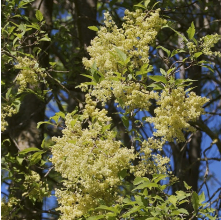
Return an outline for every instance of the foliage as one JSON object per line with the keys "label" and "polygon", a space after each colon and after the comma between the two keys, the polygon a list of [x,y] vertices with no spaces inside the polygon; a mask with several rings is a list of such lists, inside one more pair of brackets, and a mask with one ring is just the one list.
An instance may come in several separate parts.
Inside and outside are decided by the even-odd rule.
{"label": "foliage", "polygon": [[[221,35],[211,33],[199,38],[193,21],[186,30],[186,36],[177,30],[166,15],[167,9],[161,8],[159,2],[145,1],[134,5],[132,10],[126,9],[119,26],[110,12],[104,12],[104,25],[99,27],[90,25],[88,29],[95,32],[96,36],[88,47],[86,56],[81,42],[82,48],[75,47],[74,55],[79,59],[84,55],[82,61],[74,70],[82,75],[77,84],[70,81],[71,75],[67,73],[55,62],[49,62],[45,68],[40,59],[43,53],[42,43],[51,41],[46,30],[46,22],[40,8],[36,9],[33,17],[29,18],[26,13],[34,0],[7,0],[2,3],[3,20],[2,31],[2,127],[3,136],[2,147],[3,154],[2,165],[2,181],[9,184],[9,196],[2,198],[2,219],[20,218],[23,211],[29,209],[24,205],[30,202],[33,208],[37,203],[41,203],[45,197],[49,197],[53,189],[57,197],[58,205],[54,214],[59,214],[59,219],[148,219],[152,220],[163,219],[217,219],[217,213],[206,200],[204,192],[199,194],[184,182],[185,190],[176,190],[172,195],[170,188],[180,180],[171,173],[170,160],[164,149],[169,144],[188,144],[188,139],[198,130],[203,129],[197,126],[201,115],[205,114],[204,106],[211,100],[198,94],[194,89],[197,80],[192,78],[177,78],[178,72],[199,66],[213,71],[212,58],[221,57],[220,51],[214,50],[215,45],[220,41]],[[40,146],[33,144],[22,150],[17,146],[18,139],[13,138],[12,120],[19,116],[26,98],[30,93],[46,106],[53,97],[59,109],[55,115],[44,121],[38,121],[37,129],[45,128],[45,138]],[[128,146],[119,136],[119,128],[109,110],[112,101],[117,110],[118,120],[122,121],[123,131],[132,140]],[[176,41],[171,49],[159,43],[162,34],[165,30],[170,31],[183,43],[181,47]],[[73,100],[78,106],[72,112],[59,100],[58,95]],[[158,52],[160,58],[159,73],[157,75],[151,52],[153,49]],[[152,137],[144,137],[139,130],[147,125],[153,130]],[[85,98],[81,98],[69,91],[70,85]],[[68,46],[61,42],[59,49],[66,51]],[[211,135],[214,143],[219,143],[219,137]],[[112,10],[117,2],[113,0],[109,5]],[[11,150],[15,144],[19,151]],[[43,174],[40,170],[47,170]],[[51,61],[55,61],[52,55]],[[179,60],[173,60],[180,56]],[[75,60],[76,65],[80,62]],[[125,7],[126,3],[121,4]]]}

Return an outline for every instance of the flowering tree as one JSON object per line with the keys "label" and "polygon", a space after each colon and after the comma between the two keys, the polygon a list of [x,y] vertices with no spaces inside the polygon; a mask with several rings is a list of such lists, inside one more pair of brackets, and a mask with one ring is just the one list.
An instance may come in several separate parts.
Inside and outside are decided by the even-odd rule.
{"label": "flowering tree", "polygon": [[[3,30],[6,34],[7,41],[4,50],[5,65],[10,64],[17,72],[13,84],[7,91],[2,109],[3,117],[2,129],[5,130],[10,122],[7,118],[17,113],[25,95],[31,93],[41,100],[47,101],[50,96],[56,100],[59,108],[55,115],[44,121],[38,121],[37,128],[41,128],[45,125],[56,130],[52,135],[46,136],[41,145],[37,147],[34,142],[27,147],[20,147],[25,145],[18,139],[10,138],[15,144],[19,141],[19,154],[15,156],[9,153],[5,157],[6,164],[4,169],[11,172],[5,174],[6,178],[13,179],[10,173],[24,175],[18,182],[23,182],[22,193],[22,198],[15,197],[16,187],[11,187],[11,194],[8,199],[3,200],[2,207],[4,219],[8,219],[18,216],[19,209],[24,209],[23,201],[31,201],[33,205],[50,194],[48,176],[56,172],[59,184],[54,188],[58,203],[57,211],[60,211],[60,219],[192,219],[196,218],[207,219],[217,219],[217,214],[209,203],[204,203],[205,196],[203,191],[199,196],[186,182],[180,181],[185,190],[174,190],[173,196],[168,193],[170,187],[180,180],[171,172],[170,159],[166,153],[165,149],[168,144],[183,145],[180,151],[190,142],[192,137],[199,127],[197,123],[200,116],[205,113],[203,106],[210,101],[207,97],[202,97],[194,92],[193,86],[196,80],[189,78],[179,78],[177,74],[183,70],[198,66],[211,69],[210,57],[221,57],[220,52],[212,49],[220,41],[221,36],[216,33],[197,38],[194,22],[188,27],[186,36],[175,30],[173,25],[165,14],[168,10],[158,8],[157,3],[153,4],[148,1],[134,5],[131,11],[125,10],[121,25],[117,25],[110,13],[104,13],[104,26],[89,26],[97,35],[91,42],[91,46],[86,47],[89,56],[83,58],[84,71],[83,80],[75,88],[86,97],[83,101],[68,90],[68,86],[50,74],[50,71],[56,71],[52,61],[49,68],[42,68],[37,58],[41,48],[33,48],[32,53],[20,52],[21,46],[30,37],[35,36],[37,45],[41,41],[51,41],[45,32],[40,30],[44,23],[43,16],[40,10],[36,10],[37,23],[18,25],[12,22],[4,26]],[[171,50],[159,43],[160,33],[166,30],[175,33],[182,46]],[[74,110],[69,112],[64,109],[55,92],[54,84],[58,85],[63,90],[78,104]],[[123,132],[130,138],[130,145],[119,136],[120,130],[109,110],[111,105],[117,109],[118,115],[118,120],[122,121],[124,128]],[[158,51],[161,64],[160,73],[156,73],[149,51],[154,49]],[[142,135],[141,128],[145,129],[147,124],[153,130],[152,136],[146,137]],[[47,162],[52,164],[51,168],[42,176],[37,168],[47,166]],[[13,7],[21,8],[30,1],[21,1],[18,6],[15,1]],[[212,144],[216,143],[220,152],[219,138],[214,138]],[[10,145],[10,139],[3,139],[4,146]],[[16,169],[11,171],[11,163],[18,163]],[[33,29],[36,31],[30,35],[26,34]],[[9,7],[10,3],[6,1],[5,8]],[[174,61],[173,57],[179,57],[179,61]],[[8,45],[12,46],[8,53]]]}

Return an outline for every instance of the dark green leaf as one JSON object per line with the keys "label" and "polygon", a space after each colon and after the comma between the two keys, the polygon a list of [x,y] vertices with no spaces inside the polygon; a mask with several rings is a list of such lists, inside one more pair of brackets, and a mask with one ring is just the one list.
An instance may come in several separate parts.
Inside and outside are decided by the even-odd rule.
{"label": "dark green leaf", "polygon": [[125,116],[123,116],[122,119],[124,125],[127,129],[129,126],[129,119]]}
{"label": "dark green leaf", "polygon": [[123,180],[127,175],[128,174],[126,169],[122,170],[118,173],[118,175],[120,180]]}
{"label": "dark green leaf", "polygon": [[195,214],[197,214],[199,205],[199,197],[197,193],[195,192],[193,192],[191,199],[192,204],[195,212]]}

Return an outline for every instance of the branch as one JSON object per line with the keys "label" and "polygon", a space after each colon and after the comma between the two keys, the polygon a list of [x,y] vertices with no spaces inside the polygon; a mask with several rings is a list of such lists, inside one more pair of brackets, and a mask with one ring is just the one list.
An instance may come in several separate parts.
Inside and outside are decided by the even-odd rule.
{"label": "branch", "polygon": [[203,122],[197,121],[195,122],[189,122],[190,125],[197,128],[198,129],[204,132],[213,140],[213,144],[216,144],[219,150],[219,151],[221,155],[221,142],[218,137],[218,135],[211,131],[211,130],[207,125],[202,123]]}

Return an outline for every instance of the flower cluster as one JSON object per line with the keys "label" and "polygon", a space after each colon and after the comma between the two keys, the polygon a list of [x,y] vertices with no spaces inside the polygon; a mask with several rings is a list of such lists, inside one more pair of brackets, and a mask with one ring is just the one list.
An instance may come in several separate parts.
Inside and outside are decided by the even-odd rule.
{"label": "flower cluster", "polygon": [[1,111],[1,130],[2,132],[5,131],[7,126],[8,126],[8,122],[6,120],[7,117],[12,117],[12,115],[17,113],[17,112],[16,108],[10,105],[3,106],[2,104]]}
{"label": "flower cluster", "polygon": [[10,219],[11,216],[12,218],[12,210],[13,210],[15,206],[19,205],[20,199],[13,197],[9,198],[7,202],[5,197],[3,197],[1,203],[1,218],[2,220],[6,220]]}
{"label": "flower cluster", "polygon": [[215,34],[213,35],[206,35],[206,36],[201,38],[200,40],[202,43],[201,48],[202,46],[202,53],[206,55],[210,55],[209,56],[213,55],[221,57],[221,53],[216,51],[214,52],[211,51],[211,48],[214,47],[214,46],[217,42],[221,40],[221,35]]}
{"label": "flower cluster", "polygon": [[184,136],[183,131],[196,131],[188,122],[195,121],[205,110],[201,107],[209,100],[204,97],[198,96],[192,91],[186,98],[186,93],[183,87],[178,87],[180,88],[174,89],[170,92],[169,89],[165,89],[161,94],[160,98],[157,102],[158,107],[154,110],[155,117],[145,119],[148,122],[154,123],[154,125],[157,130],[153,135],[158,136],[164,137],[165,140],[169,141],[173,141],[174,137],[178,142],[186,141]]}
{"label": "flower cluster", "polygon": [[[61,205],[59,208],[63,214],[61,219],[73,219],[87,213],[89,209],[97,206],[102,200],[105,204],[109,204],[117,199],[118,186],[122,183],[119,177],[119,171],[130,168],[130,162],[134,157],[133,149],[123,148],[121,142],[115,140],[116,134],[109,129],[111,119],[106,116],[107,112],[105,109],[100,110],[96,108],[96,102],[92,100],[88,94],[87,96],[85,109],[82,116],[77,115],[67,114],[66,119],[66,127],[63,131],[63,136],[58,138],[54,137],[53,139],[56,143],[52,150],[53,155],[52,160],[56,170],[66,179],[63,184],[65,188],[60,190],[56,190],[56,194]],[[83,128],[85,123],[88,123],[88,128]]]}
{"label": "flower cluster", "polygon": [[165,166],[169,163],[170,159],[167,157],[163,157],[160,153],[165,142],[151,138],[147,139],[149,140],[144,140],[142,143],[141,148],[139,154],[140,161],[138,165],[134,166],[131,167],[131,171],[133,171],[134,175],[138,177],[144,176],[146,174],[154,174],[158,173],[163,174],[167,173],[167,166]]}
{"label": "flower cluster", "polygon": [[[150,104],[149,99],[153,98],[157,95],[152,92],[150,93],[141,88],[140,84],[127,79],[129,73],[124,71],[126,66],[119,64],[120,59],[118,50],[122,51],[126,56],[129,61],[124,65],[128,65],[127,69],[131,69],[133,72],[145,64],[149,64],[149,45],[154,41],[159,30],[167,22],[159,16],[160,9],[155,10],[148,15],[138,8],[135,12],[130,12],[126,9],[122,28],[119,29],[107,11],[105,14],[105,27],[102,27],[98,32],[98,36],[92,40],[91,45],[87,49],[91,57],[90,59],[84,58],[83,63],[87,69],[90,69],[95,63],[98,70],[105,76],[104,80],[94,86],[91,94],[99,100],[103,102],[103,104],[113,96],[122,108],[129,105],[131,110],[135,109],[135,108],[148,110]],[[85,87],[84,83],[81,87]]]}
{"label": "flower cluster", "polygon": [[161,27],[166,23],[166,20],[159,17],[160,8],[150,13],[150,14],[147,18],[145,13],[138,9],[134,12],[130,12],[126,9],[123,21],[122,28],[118,28],[117,26],[107,11],[105,14],[105,27],[101,27],[101,28],[98,32],[98,36],[93,39],[90,46],[87,49],[91,57],[90,59],[84,58],[83,62],[86,68],[90,69],[95,62],[100,71],[104,73],[118,71],[118,64],[117,66],[118,59],[116,47],[125,53],[130,58],[132,62],[133,68],[139,67],[145,63],[149,62],[148,56],[149,56],[149,45],[152,43]]}
{"label": "flower cluster", "polygon": [[23,91],[28,87],[26,86],[30,85],[34,88],[39,86],[39,81],[46,77],[46,75],[47,74],[43,73],[36,60],[31,60],[30,58],[26,57],[18,57],[17,60],[18,62],[19,63],[14,66],[18,69],[20,69],[20,71],[17,77],[16,76],[16,81],[19,85],[18,93]]}
{"label": "flower cluster", "polygon": [[34,171],[31,171],[31,174],[25,176],[25,180],[23,184],[23,185],[26,190],[26,192],[22,194],[23,197],[28,196],[30,200],[34,202],[37,201],[42,201],[44,197],[51,195],[49,190],[48,185],[43,186],[45,185],[43,183],[40,179],[40,175]]}
{"label": "flower cluster", "polygon": [[127,109],[128,112],[133,110],[135,109],[148,110],[151,104],[150,99],[157,99],[159,94],[155,93],[157,92],[144,90],[139,83],[130,82],[126,83],[123,83],[119,81],[114,81],[108,80],[104,79],[106,80],[101,81],[101,83],[97,84],[95,89],[91,91],[91,95],[95,96],[98,100],[102,101],[104,105],[114,94],[115,99],[115,103],[116,101],[120,107],[124,109]]}

